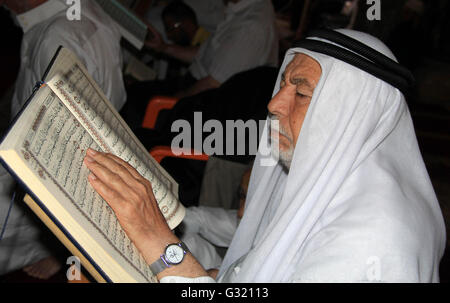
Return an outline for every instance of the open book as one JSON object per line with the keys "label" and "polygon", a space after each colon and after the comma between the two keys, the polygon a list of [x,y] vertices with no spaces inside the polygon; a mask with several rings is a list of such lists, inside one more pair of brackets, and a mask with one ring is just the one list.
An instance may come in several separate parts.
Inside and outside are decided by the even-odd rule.
{"label": "open book", "polygon": [[23,184],[29,195],[25,201],[67,247],[80,258],[84,266],[97,281],[118,282],[157,282],[146,262],[121,228],[111,208],[93,189],[87,179],[89,171],[83,163],[87,148],[114,154],[131,164],[139,173],[150,181],[158,204],[170,227],[175,228],[184,217],[185,209],[178,199],[178,186],[168,173],[151,157],[145,147],[140,143],[74,54],[64,48],[59,48],[43,79],[43,83],[39,85],[16,118],[0,145],[0,156],[2,163],[17,180]]}
{"label": "open book", "polygon": [[147,25],[136,16],[132,11],[127,8],[117,0],[95,0],[113,20],[115,20],[123,37],[130,43],[139,50],[143,47],[146,38],[148,34],[148,30]]}

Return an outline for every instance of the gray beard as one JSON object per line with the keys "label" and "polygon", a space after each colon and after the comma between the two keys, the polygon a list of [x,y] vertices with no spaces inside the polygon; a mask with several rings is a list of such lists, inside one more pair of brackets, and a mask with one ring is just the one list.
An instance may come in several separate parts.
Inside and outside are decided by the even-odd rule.
{"label": "gray beard", "polygon": [[279,148],[279,143],[277,140],[273,140],[273,138],[271,138],[271,152],[273,157],[282,165],[285,170],[285,171],[289,172],[292,160],[293,154],[293,150],[289,149],[288,151],[281,151]]}
{"label": "gray beard", "polygon": [[289,172],[292,160],[292,153],[289,151],[285,152],[281,151],[279,151],[279,161],[280,163],[287,172]]}
{"label": "gray beard", "polygon": [[[286,132],[279,126],[279,121],[272,116],[270,116],[269,131],[270,135],[272,132],[272,130],[278,133],[277,138],[269,137],[270,139],[271,153],[274,158],[282,165],[285,171],[289,172],[293,156],[294,149],[292,145],[287,151],[281,151],[279,147],[279,136],[280,132],[286,136]],[[287,137],[290,142],[291,140]]]}
{"label": "gray beard", "polygon": [[283,167],[287,173],[288,172],[289,172],[292,160],[292,158],[286,159],[280,156],[280,162]]}

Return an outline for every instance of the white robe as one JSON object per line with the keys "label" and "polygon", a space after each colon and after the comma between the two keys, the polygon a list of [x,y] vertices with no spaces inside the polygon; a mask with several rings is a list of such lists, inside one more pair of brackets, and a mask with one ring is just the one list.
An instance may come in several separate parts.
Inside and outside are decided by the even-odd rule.
{"label": "white robe", "polygon": [[182,225],[183,235],[181,239],[187,246],[200,264],[206,269],[218,269],[222,262],[222,258],[215,247],[227,248],[230,244],[236,230],[239,221],[237,217],[237,210],[214,207],[208,207],[200,206],[198,207],[190,207],[186,209],[186,214],[183,220]]}
{"label": "white robe", "polygon": [[[322,71],[299,135],[289,173],[285,172],[280,165],[262,166],[263,154],[257,155],[251,177],[245,212],[219,273],[219,281],[226,282],[439,282],[439,263],[445,248],[445,226],[440,208],[417,144],[411,117],[404,97],[399,90],[379,79],[355,67],[329,56],[299,48],[288,50],[280,74],[296,53],[305,53],[319,62]],[[381,41],[366,34],[348,30],[340,31],[356,39],[396,60],[393,55]],[[267,129],[261,141],[260,151],[268,150]],[[281,73],[276,84],[274,95],[279,91]]]}
{"label": "white robe", "polygon": [[[122,77],[122,58],[120,46],[120,34],[113,20],[93,1],[81,0],[81,21],[69,21],[66,16],[66,8],[65,1],[52,0],[34,9],[38,17],[47,17],[30,28],[25,28],[21,51],[21,65],[11,106],[13,118],[31,94],[33,88],[36,82],[40,80],[57,49],[60,44],[71,50],[78,56],[109,99],[116,108],[120,110],[126,99],[126,94]],[[3,238],[0,242],[0,275],[23,267],[37,261],[51,254],[40,241],[40,230],[33,220],[33,215],[28,208],[17,204],[13,207],[4,232]],[[15,182],[1,165],[0,170],[0,228],[3,227],[10,203]],[[20,21],[22,16],[17,16]],[[35,21],[30,19],[31,24]]]}

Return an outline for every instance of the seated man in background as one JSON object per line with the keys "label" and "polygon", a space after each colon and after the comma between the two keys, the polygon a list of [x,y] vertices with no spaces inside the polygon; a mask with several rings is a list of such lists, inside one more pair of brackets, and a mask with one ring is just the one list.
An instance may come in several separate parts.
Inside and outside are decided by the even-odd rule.
{"label": "seated man in background", "polygon": [[[167,43],[178,43],[168,38],[162,15],[167,6],[171,5],[173,3],[180,3],[188,6],[193,11],[199,27],[205,29],[204,33],[214,33],[218,24],[222,22],[224,18],[225,5],[223,0],[173,0],[169,1],[153,1],[154,5],[147,11],[143,17],[144,19],[153,29],[161,34],[163,40]],[[184,72],[185,64],[177,60],[160,53],[152,52],[145,52],[144,59],[153,61],[153,68],[156,73],[156,78],[159,80],[163,80],[172,77],[176,75],[180,76]],[[180,75],[180,69],[184,69],[183,70]],[[206,35],[202,35],[203,39]]]}
{"label": "seated man in background", "polygon": [[[68,7],[63,0],[1,0],[0,5],[5,5],[17,19],[24,32],[21,50],[21,65],[11,105],[12,118],[16,115],[31,94],[36,82],[40,80],[56,51],[60,45],[73,51],[83,63],[117,110],[121,108],[127,98],[122,77],[122,57],[120,45],[121,37],[115,23],[98,5],[95,1],[81,0],[81,20],[69,21],[66,14]],[[43,234],[39,227],[33,220],[34,214],[20,203],[16,203],[12,208],[9,218],[6,217],[15,185],[13,178],[0,166],[0,204],[1,224],[8,218],[0,245],[0,275],[28,266],[25,270],[33,277],[47,279],[59,270],[60,265],[46,246],[41,243],[40,238]]]}
{"label": "seated man in background", "polygon": [[140,83],[128,89],[128,98],[126,108],[121,113],[132,129],[139,126],[142,120],[144,112],[150,98],[155,95],[172,95],[180,98],[194,95],[204,91],[218,87],[235,74],[261,66],[277,66],[278,60],[278,37],[275,25],[275,15],[273,7],[269,0],[228,0],[225,15],[225,20],[219,24],[215,33],[210,36],[208,40],[200,46],[183,46],[172,44],[167,44],[159,33],[150,26],[153,37],[145,43],[149,48],[189,64],[188,73],[179,79],[168,79],[164,81],[153,81]]}
{"label": "seated man in background", "polygon": [[174,1],[164,8],[162,12],[162,18],[164,25],[165,31],[169,40],[180,46],[199,46],[209,38],[210,34],[205,28],[199,26],[195,12],[187,5],[181,1]]}
{"label": "seated man in background", "polygon": [[168,6],[172,3],[178,2],[188,5],[194,12],[199,26],[203,28],[210,33],[214,33],[219,23],[223,21],[224,15],[225,5],[222,0],[171,0],[173,1],[162,2],[154,6],[148,10],[144,17],[147,22],[151,24],[152,27],[162,35],[164,42],[168,40],[162,17],[162,13],[165,9]]}

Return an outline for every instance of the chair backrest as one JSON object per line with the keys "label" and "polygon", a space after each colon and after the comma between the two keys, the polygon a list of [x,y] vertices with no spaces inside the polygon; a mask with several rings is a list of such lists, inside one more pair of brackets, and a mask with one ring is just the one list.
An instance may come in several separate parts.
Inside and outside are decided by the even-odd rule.
{"label": "chair backrest", "polygon": [[174,97],[164,96],[155,96],[149,100],[144,117],[142,124],[142,128],[148,128],[152,129],[155,127],[158,116],[160,111],[164,109],[172,109],[178,101],[179,99]]}
{"label": "chair backrest", "polygon": [[203,161],[207,161],[209,158],[209,156],[203,153],[200,153],[193,150],[175,149],[170,148],[172,147],[166,146],[156,146],[150,150],[150,154],[159,164],[164,158],[169,157],[171,157],[187,159]]}

